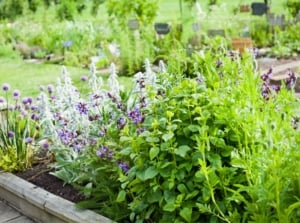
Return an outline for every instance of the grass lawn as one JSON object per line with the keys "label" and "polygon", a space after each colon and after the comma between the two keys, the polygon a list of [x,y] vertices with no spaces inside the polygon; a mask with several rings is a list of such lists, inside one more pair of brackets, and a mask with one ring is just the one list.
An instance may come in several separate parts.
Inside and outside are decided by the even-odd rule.
{"label": "grass lawn", "polygon": [[[40,64],[25,62],[23,60],[14,58],[0,58],[0,84],[6,83],[10,84],[12,90],[17,89],[21,91],[22,96],[36,96],[39,92],[39,88],[41,85],[46,86],[49,84],[55,84],[57,79],[61,76],[62,65]],[[73,81],[74,85],[78,87],[80,90],[87,91],[88,87],[82,83],[80,79],[82,75],[88,76],[90,70],[73,67],[66,67]],[[131,78],[125,77],[120,77],[119,80],[120,84],[125,86],[125,88],[131,86]],[[107,79],[108,75],[106,74],[102,74],[104,81]]]}

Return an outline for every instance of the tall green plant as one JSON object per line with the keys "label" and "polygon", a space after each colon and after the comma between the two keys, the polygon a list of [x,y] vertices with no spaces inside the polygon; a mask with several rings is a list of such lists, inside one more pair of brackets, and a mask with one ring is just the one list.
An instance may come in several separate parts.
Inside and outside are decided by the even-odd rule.
{"label": "tall green plant", "polygon": [[0,116],[1,114],[0,123],[1,121],[0,136],[1,141],[0,144],[0,154],[1,158],[0,163],[0,168],[9,171],[21,171],[31,166],[33,161],[33,157],[35,152],[34,145],[34,140],[38,137],[37,122],[37,115],[34,111],[30,112],[32,104],[32,98],[24,98],[22,103],[20,100],[20,93],[17,89],[13,93],[14,103],[10,104],[9,95],[8,97],[9,85],[7,84],[3,84],[3,90],[5,93],[5,97],[0,98],[1,111]]}

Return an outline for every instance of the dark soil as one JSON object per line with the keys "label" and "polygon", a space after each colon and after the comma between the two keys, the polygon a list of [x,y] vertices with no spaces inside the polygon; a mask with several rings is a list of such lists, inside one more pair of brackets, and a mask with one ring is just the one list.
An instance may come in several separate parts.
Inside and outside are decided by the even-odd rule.
{"label": "dark soil", "polygon": [[54,169],[50,167],[51,162],[52,164],[53,159],[44,152],[39,154],[33,167],[28,169],[23,172],[14,173],[21,178],[25,179],[25,180],[34,184],[54,194],[72,202],[76,203],[80,201],[84,200],[84,196],[76,189],[70,185],[65,183],[50,173],[54,171]]}

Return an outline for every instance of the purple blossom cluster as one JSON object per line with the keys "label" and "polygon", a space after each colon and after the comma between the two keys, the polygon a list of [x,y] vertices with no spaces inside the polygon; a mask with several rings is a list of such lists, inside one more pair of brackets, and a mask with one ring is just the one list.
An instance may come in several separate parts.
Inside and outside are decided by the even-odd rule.
{"label": "purple blossom cluster", "polygon": [[128,112],[128,114],[127,114],[130,119],[134,121],[135,124],[138,124],[143,122],[144,120],[143,114],[142,113],[139,107],[135,107],[135,108]]}
{"label": "purple blossom cluster", "polygon": [[290,89],[294,87],[296,83],[297,77],[296,73],[294,72],[290,69],[287,71],[287,75],[288,77],[285,81],[286,86],[289,90]]}
{"label": "purple blossom cluster", "polygon": [[261,94],[264,99],[268,100],[270,96],[272,93],[273,92],[278,93],[276,92],[280,91],[281,87],[280,85],[275,85],[271,84],[271,79],[273,75],[273,68],[269,68],[267,72],[262,74],[261,76],[261,80],[263,81],[261,90]]}
{"label": "purple blossom cluster", "polygon": [[130,168],[128,164],[126,162],[122,161],[118,161],[117,163],[120,169],[125,173],[127,173],[128,172]]}
{"label": "purple blossom cluster", "polygon": [[[269,98],[271,93],[274,92],[276,93],[280,91],[281,89],[281,85],[277,85],[271,84],[271,79],[273,75],[273,70],[272,68],[268,68],[270,69],[265,73],[261,75],[261,78],[263,82],[261,94],[262,94],[263,98],[267,99]],[[291,89],[294,88],[297,78],[297,77],[296,73],[289,69],[286,74],[287,74],[287,78],[285,80],[285,85],[287,89]]]}
{"label": "purple blossom cluster", "polygon": [[88,104],[87,103],[79,102],[76,106],[77,110],[79,111],[81,115],[87,115],[89,110],[88,109]]}
{"label": "purple blossom cluster", "polygon": [[[114,150],[111,149],[105,146],[101,145],[99,149],[96,152],[96,156],[104,160],[109,161],[113,161],[114,155]],[[118,160],[116,163],[116,164],[122,171],[122,172],[126,173],[128,172],[130,168],[128,164],[126,162]]]}
{"label": "purple blossom cluster", "polygon": [[105,160],[112,160],[114,153],[114,151],[113,150],[108,148],[108,147],[101,145],[99,149],[99,150],[96,151],[96,155],[101,158]]}

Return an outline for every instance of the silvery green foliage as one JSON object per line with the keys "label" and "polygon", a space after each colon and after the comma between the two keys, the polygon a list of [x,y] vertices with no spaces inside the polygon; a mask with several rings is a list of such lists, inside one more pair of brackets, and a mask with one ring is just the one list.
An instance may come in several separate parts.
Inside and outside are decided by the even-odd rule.
{"label": "silvery green foliage", "polygon": [[96,94],[100,93],[100,90],[103,86],[103,79],[101,77],[97,77],[96,72],[96,67],[94,63],[91,63],[90,70],[90,75],[88,81],[90,86],[92,90],[92,93],[98,93]]}
{"label": "silvery green foliage", "polygon": [[111,72],[107,82],[108,86],[105,86],[101,77],[97,77],[95,65],[91,63],[91,72],[88,78],[88,83],[90,87],[90,92],[86,95],[82,95],[74,85],[66,68],[62,67],[62,76],[58,79],[55,87],[48,91],[48,95],[45,91],[41,92],[39,103],[40,115],[45,133],[44,135],[54,142],[56,147],[64,147],[73,148],[73,151],[80,151],[95,142],[98,136],[103,134],[103,130],[110,128],[115,125],[118,119],[125,117],[131,112],[131,116],[133,117],[132,111],[138,112],[141,107],[144,107],[151,102],[146,101],[147,96],[146,85],[150,88],[157,89],[156,84],[156,75],[152,70],[149,61],[146,59],[146,72],[140,72],[135,75],[134,83],[134,88],[125,99],[122,99],[121,94],[122,89],[119,84],[116,68],[114,64],[111,65]]}
{"label": "silvery green foliage", "polygon": [[110,75],[108,79],[108,84],[110,88],[111,93],[117,98],[120,99],[120,87],[119,83],[117,79],[118,78],[116,68],[116,66],[112,63],[110,67]]}
{"label": "silvery green foliage", "polygon": [[56,128],[53,122],[53,116],[50,105],[48,96],[45,92],[41,92],[38,98],[39,99],[37,102],[38,110],[40,113],[41,122],[41,126],[43,126],[43,136],[45,136],[47,138],[51,138],[51,139],[55,146],[58,142],[58,137],[56,132]]}
{"label": "silvery green foliage", "polygon": [[147,58],[145,61],[146,78],[146,83],[149,84],[151,85],[149,86],[154,86],[156,82],[156,76],[151,67],[150,61]]}

